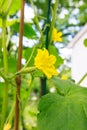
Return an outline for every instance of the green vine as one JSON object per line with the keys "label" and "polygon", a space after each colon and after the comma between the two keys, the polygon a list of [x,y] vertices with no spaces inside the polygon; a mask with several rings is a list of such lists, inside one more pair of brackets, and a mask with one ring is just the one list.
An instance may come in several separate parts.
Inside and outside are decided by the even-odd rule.
{"label": "green vine", "polygon": [[[3,59],[4,69],[4,73],[7,74],[8,74],[8,64],[7,55],[6,42],[6,17],[3,17],[2,22],[2,41],[3,55]],[[5,81],[5,88],[3,97],[2,110],[2,118],[0,128],[0,130],[3,130],[3,127],[5,119],[6,112],[8,99],[8,81]]]}
{"label": "green vine", "polygon": [[58,1],[60,0],[56,0],[54,5],[52,17],[52,20],[49,33],[49,45],[51,43],[52,39],[52,31],[55,23],[56,17],[56,13],[58,5]]}

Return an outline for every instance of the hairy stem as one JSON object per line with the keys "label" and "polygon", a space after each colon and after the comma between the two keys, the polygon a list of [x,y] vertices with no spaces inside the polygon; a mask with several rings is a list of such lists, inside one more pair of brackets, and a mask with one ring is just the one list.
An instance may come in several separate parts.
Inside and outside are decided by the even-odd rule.
{"label": "hairy stem", "polygon": [[23,69],[27,67],[32,58],[36,48],[36,46],[34,46],[30,56],[25,65],[23,68]]}
{"label": "hairy stem", "polygon": [[55,23],[56,17],[56,13],[58,5],[58,1],[60,0],[56,0],[55,3],[53,10],[52,19],[51,26],[50,26],[49,39],[49,45],[51,43],[52,39],[52,31]]}
{"label": "hairy stem", "polygon": [[31,80],[29,86],[26,96],[25,103],[24,101],[23,107],[21,112],[21,116],[22,115],[26,105],[30,96],[32,89],[33,79],[34,81],[33,77],[29,80]]}
{"label": "hairy stem", "polygon": [[11,6],[14,1],[15,0],[9,0],[8,5],[6,9],[6,12],[4,13],[8,14],[9,11]]}
{"label": "hairy stem", "polygon": [[11,125],[14,114],[15,103],[14,101],[10,112],[7,118],[6,123],[8,123],[8,121]]}
{"label": "hairy stem", "polygon": [[[6,42],[6,17],[3,17],[2,22],[2,41],[3,55],[3,61],[4,69],[4,73],[7,74],[8,72],[8,68],[7,55]],[[0,130],[3,130],[3,127],[5,119],[7,106],[8,98],[8,83],[9,82],[5,81],[5,85],[4,88],[5,86],[3,98],[2,109],[2,117],[1,121]]]}
{"label": "hairy stem", "polygon": [[42,32],[40,28],[39,23],[39,22],[36,11],[34,7],[34,4],[32,0],[30,0],[31,5],[34,11],[35,16],[34,20],[36,24],[37,28],[38,29],[41,34]]}

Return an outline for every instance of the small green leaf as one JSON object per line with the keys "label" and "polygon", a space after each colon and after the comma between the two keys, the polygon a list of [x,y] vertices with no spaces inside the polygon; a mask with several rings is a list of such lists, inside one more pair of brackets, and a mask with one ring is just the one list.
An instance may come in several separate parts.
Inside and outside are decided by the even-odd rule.
{"label": "small green leaf", "polygon": [[84,42],[84,46],[87,47],[87,39],[85,39]]}

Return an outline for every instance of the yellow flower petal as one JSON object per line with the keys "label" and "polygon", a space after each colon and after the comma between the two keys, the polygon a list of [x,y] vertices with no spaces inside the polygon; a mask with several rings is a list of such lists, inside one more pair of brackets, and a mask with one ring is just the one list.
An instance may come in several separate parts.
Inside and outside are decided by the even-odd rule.
{"label": "yellow flower petal", "polygon": [[62,42],[62,37],[61,39],[62,33],[63,32],[57,32],[57,30],[58,29],[54,28],[52,34],[52,40],[55,42]]}
{"label": "yellow flower petal", "polygon": [[[55,64],[56,60],[56,57],[54,55],[50,55],[49,58],[49,63],[53,64]],[[49,65],[50,65],[51,64],[49,64]]]}
{"label": "yellow flower petal", "polygon": [[57,29],[55,27],[53,30],[53,34],[57,34]]}
{"label": "yellow flower petal", "polygon": [[67,80],[67,76],[66,75],[62,75],[61,79],[63,80]]}
{"label": "yellow flower petal", "polygon": [[54,66],[50,67],[52,68],[48,67],[42,70],[47,77],[48,79],[52,77],[52,75],[53,75],[57,76],[58,74],[58,73],[55,68]]}
{"label": "yellow flower petal", "polygon": [[10,130],[11,128],[11,124],[8,123],[4,125],[4,130]]}
{"label": "yellow flower petal", "polygon": [[53,55],[49,55],[49,54],[48,50],[44,49],[45,50],[38,49],[37,55],[36,55],[34,63],[35,66],[42,71],[43,71],[44,74],[49,78],[50,78],[54,75],[58,75],[58,73],[55,68],[54,65],[56,61],[56,57]]}
{"label": "yellow flower petal", "polygon": [[62,32],[58,32],[57,34],[59,37],[62,36]]}

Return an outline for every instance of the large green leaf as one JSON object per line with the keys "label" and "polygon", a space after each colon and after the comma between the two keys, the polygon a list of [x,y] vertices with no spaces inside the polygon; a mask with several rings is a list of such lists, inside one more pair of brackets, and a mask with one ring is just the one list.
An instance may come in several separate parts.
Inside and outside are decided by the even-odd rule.
{"label": "large green leaf", "polygon": [[58,92],[59,93],[48,94],[42,97],[41,101],[40,99],[38,110],[39,108],[38,121],[38,130],[87,130],[87,88],[83,88],[76,85],[72,82],[67,80],[68,81],[64,81],[57,78],[53,79],[53,82],[56,87],[59,87]]}

